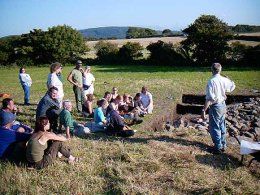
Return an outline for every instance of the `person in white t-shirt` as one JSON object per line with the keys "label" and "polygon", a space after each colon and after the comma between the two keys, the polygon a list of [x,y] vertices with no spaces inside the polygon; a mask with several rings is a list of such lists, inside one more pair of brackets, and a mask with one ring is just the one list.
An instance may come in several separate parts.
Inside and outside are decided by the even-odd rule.
{"label": "person in white t-shirt", "polygon": [[86,95],[91,94],[95,93],[94,92],[94,83],[95,79],[92,73],[90,73],[91,69],[91,67],[90,66],[86,66],[85,70],[83,74],[83,97],[86,98]]}
{"label": "person in white t-shirt", "polygon": [[148,114],[152,114],[153,108],[153,100],[152,95],[151,93],[147,91],[147,87],[143,86],[141,92],[141,101],[144,109]]}
{"label": "person in white t-shirt", "polygon": [[52,63],[50,68],[50,72],[48,76],[47,83],[47,88],[50,89],[52,87],[56,87],[58,90],[57,99],[60,105],[60,109],[62,106],[62,102],[64,95],[63,84],[60,76],[62,69],[62,64],[58,62],[54,62],[56,63]]}
{"label": "person in white t-shirt", "polygon": [[220,154],[225,151],[226,145],[226,126],[225,122],[226,106],[225,102],[226,98],[226,92],[231,92],[235,89],[235,85],[233,81],[226,77],[220,75],[222,68],[221,64],[217,63],[213,63],[211,68],[213,77],[208,81],[206,88],[206,99],[204,107],[202,110],[202,119],[205,119],[205,114],[207,109],[209,108],[209,128],[211,137],[214,144],[214,147],[210,149],[210,152],[214,154]]}
{"label": "person in white t-shirt", "polygon": [[27,74],[25,68],[23,67],[20,68],[19,79],[21,84],[24,91],[24,105],[30,105],[30,89],[32,84],[32,80],[29,74]]}

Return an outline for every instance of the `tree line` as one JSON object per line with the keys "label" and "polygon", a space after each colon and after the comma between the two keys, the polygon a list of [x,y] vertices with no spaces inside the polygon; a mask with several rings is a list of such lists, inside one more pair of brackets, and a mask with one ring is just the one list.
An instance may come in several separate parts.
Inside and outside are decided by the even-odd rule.
{"label": "tree line", "polygon": [[[149,44],[146,48],[150,53],[147,59],[144,59],[143,54],[144,47],[138,43],[128,42],[121,47],[108,41],[99,41],[95,46],[97,57],[91,63],[110,63],[117,64],[121,63],[130,64],[136,63],[137,64],[170,65],[174,66],[195,65],[206,65],[217,61],[223,63],[236,65],[259,66],[259,58],[260,46],[251,47],[243,45],[239,42],[234,42],[228,45],[228,41],[234,39],[236,35],[234,35],[227,24],[213,15],[202,15],[181,32],[185,33],[186,39],[179,44],[175,45],[161,41]],[[19,36],[10,37],[0,40],[0,65],[7,65],[13,63],[20,65],[31,65],[49,63],[56,61],[67,63],[73,62],[89,51],[89,49],[81,34],[76,30],[68,26],[64,25],[50,28],[46,31],[34,29],[30,33]],[[136,36],[152,36],[157,32],[146,29],[129,28],[129,38],[133,38]],[[165,29],[164,34],[172,33],[169,29]]]}

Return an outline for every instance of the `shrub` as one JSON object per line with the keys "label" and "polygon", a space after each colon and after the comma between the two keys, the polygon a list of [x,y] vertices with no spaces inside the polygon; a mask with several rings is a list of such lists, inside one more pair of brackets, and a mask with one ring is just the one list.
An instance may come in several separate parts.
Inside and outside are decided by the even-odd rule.
{"label": "shrub", "polygon": [[178,66],[179,65],[184,65],[188,63],[187,59],[186,59],[182,53],[180,48],[174,47],[172,43],[166,43],[162,41],[157,41],[159,42],[149,44],[146,49],[150,51],[150,55],[149,60],[153,63],[163,65],[161,64],[172,65]]}
{"label": "shrub", "polygon": [[112,63],[117,61],[118,50],[118,46],[115,44],[108,42],[103,41],[99,41],[95,46],[94,48],[96,49],[96,54],[99,61],[102,62]]}
{"label": "shrub", "polygon": [[208,64],[213,62],[225,60],[225,55],[228,50],[228,46],[227,41],[232,37],[229,31],[227,24],[223,22],[216,17],[212,15],[202,15],[192,24],[187,28],[182,31],[187,35],[187,39],[182,42],[183,48],[188,51],[185,53],[190,53],[193,60],[199,64],[204,64],[208,65]]}
{"label": "shrub", "polygon": [[73,61],[78,58],[90,49],[86,45],[82,35],[76,30],[68,26],[64,25],[62,26],[57,26],[49,28],[48,31],[45,32],[39,29],[35,29],[28,34],[24,34],[19,42],[19,46],[17,50],[19,56],[25,56],[30,58],[34,61],[40,63],[50,63],[56,61],[63,62],[69,62]]}
{"label": "shrub", "polygon": [[140,43],[136,42],[132,43],[131,42],[127,42],[126,44],[122,46],[119,50],[119,58],[120,58],[122,62],[131,62],[141,57],[143,57],[143,52],[142,54],[143,47]]}

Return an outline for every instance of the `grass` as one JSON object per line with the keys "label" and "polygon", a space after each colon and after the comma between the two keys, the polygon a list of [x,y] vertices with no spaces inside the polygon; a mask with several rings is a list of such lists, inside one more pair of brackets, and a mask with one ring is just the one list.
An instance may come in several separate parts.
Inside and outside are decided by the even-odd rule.
{"label": "grass", "polygon": [[[155,112],[150,116],[145,117],[144,123],[134,127],[139,130],[134,137],[125,139],[110,137],[100,134],[87,136],[86,139],[74,138],[67,144],[75,155],[83,158],[81,163],[71,166],[64,162],[57,160],[54,165],[40,171],[28,170],[23,165],[19,166],[8,163],[0,162],[0,194],[6,194],[140,194],[227,194],[260,194],[259,181],[260,177],[259,172],[254,169],[255,163],[249,168],[238,165],[239,155],[239,149],[237,144],[230,144],[226,154],[221,156],[214,156],[205,151],[207,147],[212,144],[209,135],[202,135],[199,131],[191,129],[177,129],[171,132],[162,130],[155,132],[150,130],[153,122],[159,117],[170,114],[176,102],[180,101],[182,93],[204,93],[206,83],[211,74],[208,68],[185,67],[187,68],[134,66],[93,66],[92,71],[96,78],[95,87],[95,96],[100,99],[105,91],[111,91],[113,86],[118,86],[120,94],[127,93],[133,95],[138,92],[142,86],[146,85],[153,95],[155,106]],[[225,70],[225,66],[223,73],[234,80],[237,87],[234,93],[249,93],[254,89],[260,90],[260,69],[232,68]],[[23,91],[18,82],[18,67],[0,68],[0,92],[10,93],[18,104],[23,103]],[[31,99],[36,104],[46,91],[46,83],[49,67],[31,67],[27,69],[33,80]],[[19,106],[24,112],[17,117],[25,123],[33,126],[36,105],[27,107]],[[66,77],[72,68],[68,66],[63,69],[64,81],[65,99],[74,99],[71,85],[66,81]],[[105,85],[105,81],[109,83]]]}

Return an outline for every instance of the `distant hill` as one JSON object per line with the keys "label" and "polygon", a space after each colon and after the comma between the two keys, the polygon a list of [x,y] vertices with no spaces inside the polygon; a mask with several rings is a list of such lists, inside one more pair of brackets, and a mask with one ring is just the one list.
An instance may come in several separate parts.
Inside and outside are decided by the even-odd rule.
{"label": "distant hill", "polygon": [[[129,28],[130,27],[99,27],[97,28],[91,28],[80,30],[79,31],[85,38],[90,39],[124,39],[126,38],[126,34]],[[173,35],[180,35],[183,33],[180,31],[172,31]],[[162,31],[158,30],[155,30],[159,37],[160,36],[162,35]],[[146,29],[141,27],[140,27],[136,27],[140,29]],[[152,28],[151,30],[153,30]]]}
{"label": "distant hill", "polygon": [[90,38],[103,39],[111,38],[122,39],[126,37],[126,33],[129,27],[101,27],[97,28],[92,28],[81,30],[78,31],[86,38]]}

